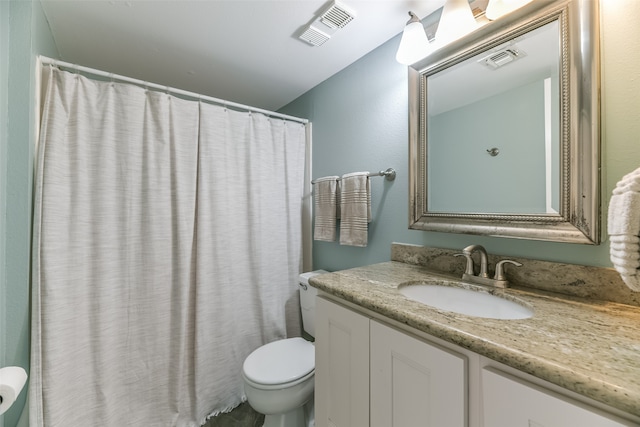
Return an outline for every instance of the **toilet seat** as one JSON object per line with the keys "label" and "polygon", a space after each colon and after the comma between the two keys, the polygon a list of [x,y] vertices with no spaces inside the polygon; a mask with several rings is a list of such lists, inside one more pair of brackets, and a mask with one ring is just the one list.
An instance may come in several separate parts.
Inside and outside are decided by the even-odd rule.
{"label": "toilet seat", "polygon": [[243,376],[257,388],[282,388],[283,385],[292,386],[307,379],[314,374],[315,364],[315,348],[313,344],[299,337],[272,342],[260,347],[252,352],[245,360],[243,366]]}
{"label": "toilet seat", "polygon": [[[275,384],[267,385],[254,382],[249,379],[243,373],[243,378],[245,386],[250,386],[256,389],[264,391],[275,390],[280,390],[291,389],[298,385],[314,379],[315,374],[315,370],[308,374],[303,377],[291,382]],[[311,381],[312,387],[313,388],[314,381]]]}

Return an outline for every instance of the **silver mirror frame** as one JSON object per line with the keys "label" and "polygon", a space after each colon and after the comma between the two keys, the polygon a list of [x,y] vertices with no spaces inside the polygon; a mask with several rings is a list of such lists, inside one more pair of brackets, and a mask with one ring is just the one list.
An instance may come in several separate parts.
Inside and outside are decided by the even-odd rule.
{"label": "silver mirror frame", "polygon": [[[437,51],[409,68],[409,228],[418,230],[457,233],[572,243],[600,244],[600,84],[599,15],[598,0],[535,0],[522,8],[484,26],[465,37]],[[427,204],[427,154],[426,109],[427,101],[426,80],[429,75],[444,69],[518,35],[555,20],[559,20],[561,51],[560,65],[561,85],[561,168],[560,215],[528,215],[474,214],[429,212]],[[487,189],[487,197],[496,196]]]}

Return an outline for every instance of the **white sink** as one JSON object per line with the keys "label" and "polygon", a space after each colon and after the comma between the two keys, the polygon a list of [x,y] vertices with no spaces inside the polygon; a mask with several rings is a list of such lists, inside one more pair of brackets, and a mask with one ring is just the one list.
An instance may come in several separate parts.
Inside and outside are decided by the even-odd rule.
{"label": "white sink", "polygon": [[533,316],[533,310],[520,303],[498,296],[490,294],[479,288],[465,288],[453,286],[419,283],[409,283],[399,285],[398,292],[410,299],[438,309],[454,312],[465,315],[485,318],[504,319],[525,319]]}

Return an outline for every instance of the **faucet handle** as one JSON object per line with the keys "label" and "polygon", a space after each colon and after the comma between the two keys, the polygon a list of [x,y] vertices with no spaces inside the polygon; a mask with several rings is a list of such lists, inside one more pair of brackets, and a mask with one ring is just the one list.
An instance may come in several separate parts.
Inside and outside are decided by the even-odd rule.
{"label": "faucet handle", "polygon": [[496,265],[494,280],[498,280],[502,281],[507,279],[506,278],[504,274],[504,264],[508,264],[506,263],[512,264],[518,267],[522,266],[522,264],[512,260],[507,259],[499,261]]}
{"label": "faucet handle", "polygon": [[466,253],[457,253],[453,255],[457,257],[462,256],[466,257],[466,263],[465,274],[467,274],[473,276],[474,274],[474,263],[473,258],[472,258],[470,253],[464,252]]}

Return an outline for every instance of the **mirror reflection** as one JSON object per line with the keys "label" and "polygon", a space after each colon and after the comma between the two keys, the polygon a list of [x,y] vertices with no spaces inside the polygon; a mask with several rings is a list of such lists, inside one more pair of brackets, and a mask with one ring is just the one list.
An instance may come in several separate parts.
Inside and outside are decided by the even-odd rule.
{"label": "mirror reflection", "polygon": [[559,24],[554,21],[427,77],[427,203],[430,212],[522,214],[558,214],[560,209],[559,178],[560,137],[559,132]]}
{"label": "mirror reflection", "polygon": [[554,0],[547,2],[532,2],[513,12],[483,26],[467,36],[440,48],[409,68],[409,208],[409,225],[412,229],[577,243],[598,244],[600,240],[599,49],[598,2],[587,0]]}

